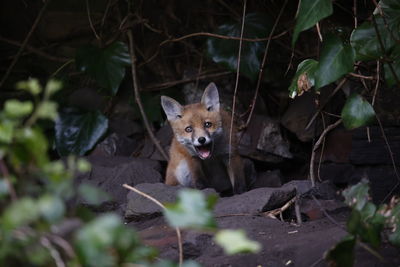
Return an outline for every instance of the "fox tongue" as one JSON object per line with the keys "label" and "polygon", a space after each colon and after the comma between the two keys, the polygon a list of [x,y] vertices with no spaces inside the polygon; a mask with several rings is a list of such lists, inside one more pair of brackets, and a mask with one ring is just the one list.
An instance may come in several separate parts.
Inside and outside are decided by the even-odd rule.
{"label": "fox tongue", "polygon": [[209,157],[211,153],[208,147],[198,147],[198,152],[201,158],[205,158],[204,159]]}

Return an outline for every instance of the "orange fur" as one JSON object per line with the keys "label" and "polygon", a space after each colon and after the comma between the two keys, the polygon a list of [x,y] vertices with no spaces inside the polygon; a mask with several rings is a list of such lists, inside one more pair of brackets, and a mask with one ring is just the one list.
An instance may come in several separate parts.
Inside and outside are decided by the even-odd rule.
{"label": "orange fur", "polygon": [[[165,183],[171,185],[183,185],[198,188],[213,187],[218,191],[225,191],[227,183],[237,193],[242,193],[245,189],[245,181],[242,161],[237,151],[236,134],[236,127],[234,127],[232,135],[231,149],[229,149],[229,134],[231,115],[225,111],[219,108],[219,99],[218,92],[214,84],[210,84],[206,89],[201,102],[184,106],[182,106],[174,100],[167,97],[162,97],[162,104],[174,133],[174,137],[170,149],[170,160],[168,164]],[[208,152],[204,154],[198,153],[197,147],[203,147],[198,141],[203,138],[211,151],[209,156]],[[192,131],[186,131],[189,126]],[[206,155],[206,159],[200,157]]]}

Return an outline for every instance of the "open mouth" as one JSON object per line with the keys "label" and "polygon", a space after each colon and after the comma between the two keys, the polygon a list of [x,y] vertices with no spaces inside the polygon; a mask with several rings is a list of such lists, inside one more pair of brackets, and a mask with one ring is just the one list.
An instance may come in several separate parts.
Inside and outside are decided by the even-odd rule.
{"label": "open mouth", "polygon": [[204,160],[210,158],[212,154],[212,142],[209,142],[211,143],[205,145],[195,146],[196,151],[199,157]]}

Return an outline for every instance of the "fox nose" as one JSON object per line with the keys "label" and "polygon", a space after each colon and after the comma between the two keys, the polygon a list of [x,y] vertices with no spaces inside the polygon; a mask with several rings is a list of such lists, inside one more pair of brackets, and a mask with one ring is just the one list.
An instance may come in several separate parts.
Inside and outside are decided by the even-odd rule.
{"label": "fox nose", "polygon": [[200,144],[204,144],[206,142],[206,138],[204,137],[200,137],[199,136],[198,141]]}

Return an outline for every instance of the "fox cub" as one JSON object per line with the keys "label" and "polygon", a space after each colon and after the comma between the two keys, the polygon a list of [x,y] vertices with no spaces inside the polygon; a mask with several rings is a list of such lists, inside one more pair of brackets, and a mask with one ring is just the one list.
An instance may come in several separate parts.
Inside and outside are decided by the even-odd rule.
{"label": "fox cub", "polygon": [[231,116],[225,111],[220,106],[218,90],[214,83],[210,83],[205,90],[200,103],[183,106],[173,99],[166,96],[161,96],[161,103],[164,111],[173,130],[174,136],[170,150],[170,159],[167,170],[165,183],[169,185],[176,185],[180,184],[187,187],[200,188],[211,187],[222,193],[227,192],[241,193],[246,190],[246,186],[243,163],[237,151],[236,134],[235,126],[232,135],[231,149],[229,149],[229,136]]}

